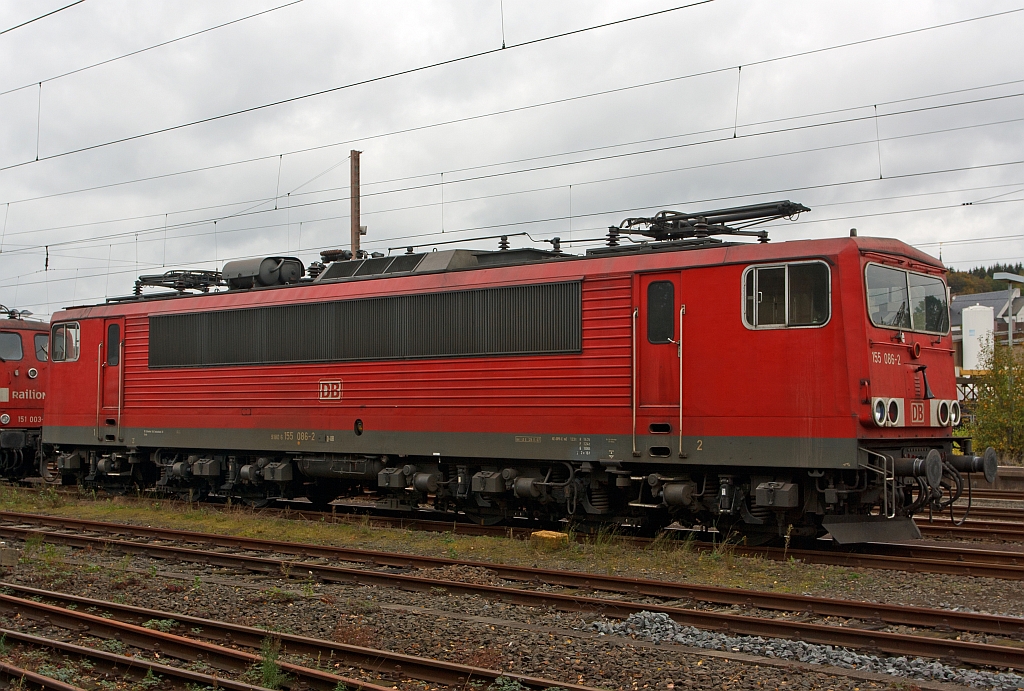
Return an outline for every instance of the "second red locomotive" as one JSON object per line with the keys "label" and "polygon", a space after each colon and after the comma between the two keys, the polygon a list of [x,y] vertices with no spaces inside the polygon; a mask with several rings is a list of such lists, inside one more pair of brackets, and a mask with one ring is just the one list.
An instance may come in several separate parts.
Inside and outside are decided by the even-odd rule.
{"label": "second red locomotive", "polygon": [[0,312],[7,316],[0,321],[0,478],[19,479],[36,474],[40,460],[40,443],[47,383],[49,324],[27,319],[30,313],[0,306]]}
{"label": "second red locomotive", "polygon": [[[975,458],[967,442],[955,455],[952,428],[959,416],[942,263],[896,240],[862,237],[770,243],[737,243],[736,236],[768,237],[746,226],[807,210],[798,204],[782,202],[699,214],[667,212],[610,229],[608,246],[574,257],[555,250],[453,250],[353,258],[336,253],[308,275],[299,259],[281,257],[229,263],[221,275],[176,274],[165,281],[183,290],[66,309],[53,317],[51,386],[44,434],[60,473],[88,484],[113,487],[139,486],[257,501],[304,496],[318,502],[367,493],[392,508],[430,506],[490,522],[519,517],[665,525],[672,521],[743,533],[754,541],[782,535],[818,536],[827,530],[840,542],[915,537],[912,514],[929,506],[945,507],[961,494],[965,472],[995,473],[994,454]],[[182,289],[225,281],[229,290],[190,295]],[[622,244],[626,233],[642,233],[645,241]]]}

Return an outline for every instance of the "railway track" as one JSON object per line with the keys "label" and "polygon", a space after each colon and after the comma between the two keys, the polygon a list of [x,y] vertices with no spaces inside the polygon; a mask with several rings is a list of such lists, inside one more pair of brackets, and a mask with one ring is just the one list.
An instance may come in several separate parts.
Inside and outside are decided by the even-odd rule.
{"label": "railway track", "polygon": [[[418,591],[475,595],[520,605],[622,617],[642,611],[663,612],[682,625],[737,634],[791,639],[895,655],[921,656],[1000,668],[1024,669],[1024,649],[1019,647],[880,631],[874,622],[983,633],[1009,638],[1024,638],[1024,619],[808,597],[565,572],[416,556],[208,535],[195,536],[201,543],[199,549],[167,544],[188,539],[188,532],[43,518],[74,530],[106,531],[106,535],[88,535],[12,525],[0,525],[0,533],[7,537],[30,538],[88,548],[101,549],[279,575],[307,574],[326,582],[354,583]],[[434,567],[439,565],[460,564],[490,569],[508,580],[528,581],[644,596],[644,602],[442,580],[395,572],[394,568]],[[702,610],[648,601],[652,598],[739,604],[749,607],[849,618],[852,625],[838,626],[804,621]],[[330,562],[357,560],[375,568],[350,568]],[[300,560],[251,554],[258,551],[267,554],[288,554]],[[121,539],[113,535],[119,532],[146,542]],[[235,553],[220,551],[229,546],[245,552]]]}
{"label": "railway track", "polygon": [[[260,649],[268,635],[281,645],[281,652],[338,662],[372,672],[459,687],[475,681],[491,684],[501,675],[531,689],[561,688],[570,691],[596,691],[590,687],[380,650],[250,627],[181,614],[125,605],[102,600],[3,583],[0,595],[0,611],[16,614],[52,625],[104,638],[112,638],[138,648],[189,661],[200,660],[225,672],[244,672],[261,658],[236,648]],[[393,691],[388,687],[325,672],[321,670],[278,661],[283,671],[313,688],[336,691],[339,681],[348,688],[369,691]],[[167,671],[157,664],[154,672],[205,685],[237,691],[253,691],[259,687],[173,668]],[[73,652],[81,647],[12,631],[10,639],[54,647],[59,650]],[[190,632],[190,636],[146,628],[142,624],[152,621],[174,622],[173,629]],[[147,661],[138,661],[145,669],[154,664]]]}
{"label": "railway track", "polygon": [[[118,677],[127,677],[135,681],[142,679],[149,673],[168,679],[173,679],[182,684],[194,684],[212,688],[220,688],[226,691],[270,691],[263,687],[252,685],[221,676],[216,677],[184,668],[166,665],[150,660],[143,660],[99,649],[33,635],[10,629],[0,628],[0,632],[7,645],[18,644],[33,648],[53,651],[61,655],[87,661],[94,667]],[[39,687],[60,691],[63,687],[76,688],[45,676],[29,673],[42,678],[38,683]],[[0,605],[0,612],[4,609],[5,605]]]}
{"label": "railway track", "polygon": [[[780,561],[798,560],[806,563],[854,568],[867,568],[926,573],[983,577],[1007,580],[1024,580],[1024,553],[945,545],[904,544],[896,545],[874,544],[858,547],[858,551],[827,549],[789,549],[735,545],[728,547],[734,554]],[[366,518],[338,515],[337,519],[349,522],[368,520],[373,524],[400,529],[446,532],[465,535],[484,535],[526,538],[531,533],[529,529],[492,527],[469,524],[381,517]],[[176,532],[169,530],[43,515],[0,511],[0,520],[55,527],[146,536],[154,531]],[[232,536],[176,531],[194,540],[203,534],[211,545],[223,540],[224,547],[243,539]],[[280,514],[271,509],[274,515],[287,515],[295,518],[319,521],[325,517],[320,513],[290,511]],[[716,546],[693,540],[690,545],[696,550],[713,550]],[[626,537],[642,546],[650,545],[650,540]]]}

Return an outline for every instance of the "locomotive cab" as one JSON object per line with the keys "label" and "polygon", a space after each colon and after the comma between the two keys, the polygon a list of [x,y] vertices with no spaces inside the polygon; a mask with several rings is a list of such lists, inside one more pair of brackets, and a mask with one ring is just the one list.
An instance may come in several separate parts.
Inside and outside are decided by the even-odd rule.
{"label": "locomotive cab", "polygon": [[996,454],[990,449],[981,457],[974,456],[971,440],[952,437],[952,429],[961,423],[961,409],[952,372],[954,351],[950,331],[948,290],[944,280],[944,267],[930,258],[898,253],[862,251],[862,270],[865,307],[866,358],[858,363],[861,376],[856,404],[859,408],[862,466],[879,475],[882,515],[911,515],[927,508],[937,511],[946,510],[965,493],[969,473],[982,473],[988,482],[994,482],[997,469]]}

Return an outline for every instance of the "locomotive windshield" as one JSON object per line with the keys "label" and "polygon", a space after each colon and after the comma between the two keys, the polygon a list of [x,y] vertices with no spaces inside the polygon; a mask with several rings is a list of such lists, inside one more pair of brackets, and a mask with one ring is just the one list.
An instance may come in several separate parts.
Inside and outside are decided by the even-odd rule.
{"label": "locomotive windshield", "polygon": [[946,286],[940,278],[869,263],[865,273],[868,311],[873,324],[880,327],[940,334],[946,334],[949,329],[949,318]]}
{"label": "locomotive windshield", "polygon": [[23,355],[22,341],[20,334],[13,332],[0,332],[0,358],[4,361],[17,361],[22,359]]}

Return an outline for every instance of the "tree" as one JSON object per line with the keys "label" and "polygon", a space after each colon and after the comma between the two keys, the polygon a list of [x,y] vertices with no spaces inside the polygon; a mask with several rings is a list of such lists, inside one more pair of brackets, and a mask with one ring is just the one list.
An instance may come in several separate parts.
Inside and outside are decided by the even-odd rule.
{"label": "tree", "polygon": [[978,399],[974,407],[975,422],[973,426],[974,448],[994,447],[1001,456],[1019,461],[1024,455],[1024,353],[1019,350],[1013,352],[1006,345],[989,343],[983,351],[981,360],[982,368],[988,372],[977,377]]}
{"label": "tree", "polygon": [[965,271],[960,271],[950,268],[947,272],[947,283],[954,295],[962,295],[1005,290],[1009,287],[1005,281],[997,281],[993,279],[993,274],[997,272],[1006,272],[1018,274],[1024,274],[1024,265],[1019,264],[998,264],[988,267],[978,267]]}

